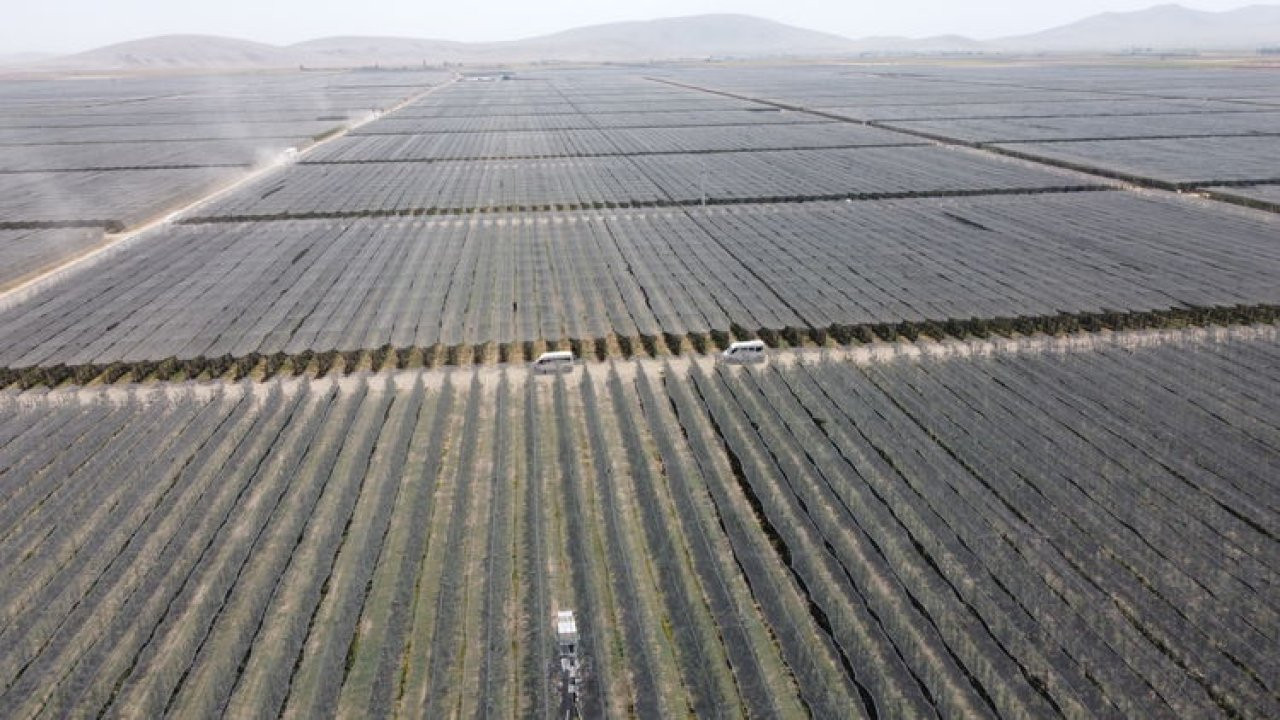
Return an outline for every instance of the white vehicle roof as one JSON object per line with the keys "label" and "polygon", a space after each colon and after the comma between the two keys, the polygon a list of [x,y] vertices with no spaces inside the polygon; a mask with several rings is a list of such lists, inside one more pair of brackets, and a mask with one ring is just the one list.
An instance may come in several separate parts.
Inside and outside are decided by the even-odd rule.
{"label": "white vehicle roof", "polygon": [[552,351],[542,353],[539,357],[537,362],[556,360],[567,360],[571,361],[575,358],[571,351]]}
{"label": "white vehicle roof", "polygon": [[758,340],[736,341],[729,346],[728,350],[747,349],[755,349],[764,350],[765,346],[764,341]]}
{"label": "white vehicle roof", "polygon": [[557,631],[560,636],[576,634],[576,620],[572,611],[561,611],[557,613]]}

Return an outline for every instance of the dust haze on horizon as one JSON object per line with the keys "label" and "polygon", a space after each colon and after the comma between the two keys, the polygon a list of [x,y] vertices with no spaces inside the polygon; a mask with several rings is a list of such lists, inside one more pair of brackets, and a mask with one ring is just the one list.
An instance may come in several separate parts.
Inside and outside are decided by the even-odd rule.
{"label": "dust haze on horizon", "polygon": [[[362,4],[324,0],[277,0],[269,4],[251,0],[224,0],[218,3],[185,4],[158,0],[118,0],[109,4],[90,0],[52,0],[41,3],[20,3],[8,8],[0,28],[0,47],[7,53],[71,53],[154,35],[181,34],[219,35],[280,45],[336,35],[376,35],[476,42],[520,39],[594,24],[710,13],[740,13],[849,37],[888,36],[925,37],[952,33],[980,40],[1033,32],[1098,13],[1140,10],[1155,4],[1152,0],[1084,0],[1072,3],[1007,0],[973,0],[965,4],[939,0],[905,0],[888,5],[870,0],[832,3],[827,0],[796,0],[783,4],[761,0],[648,0],[642,3],[607,4],[574,0],[543,0],[532,13],[528,4],[514,0],[490,0],[433,7],[409,0],[383,0]],[[1179,4],[1196,10],[1225,11],[1249,5],[1238,0],[1193,0]]]}

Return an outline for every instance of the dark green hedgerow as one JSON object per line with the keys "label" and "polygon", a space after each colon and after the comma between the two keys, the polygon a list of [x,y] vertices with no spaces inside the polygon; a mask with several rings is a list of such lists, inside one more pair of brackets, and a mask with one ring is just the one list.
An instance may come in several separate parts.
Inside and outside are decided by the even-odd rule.
{"label": "dark green hedgerow", "polygon": [[[957,338],[979,338],[1035,334],[1062,335],[1071,333],[1280,323],[1280,306],[1263,304],[1211,307],[1179,308],[1136,312],[1062,313],[1054,315],[912,321],[889,323],[811,327],[762,328],[752,331],[734,323],[729,329],[680,336],[664,333],[660,339],[669,352],[679,353],[685,338],[696,353],[705,354],[725,349],[731,341],[759,338],[771,347],[798,347],[809,341],[820,346],[830,340],[843,346],[881,341]],[[231,355],[122,363],[35,366],[0,368],[0,389],[14,387],[20,389],[101,383],[157,381],[259,377],[264,380],[281,374],[325,376],[338,369],[343,375],[355,372],[364,352],[369,352],[373,369],[409,367],[412,353],[419,349],[428,357],[434,349],[396,348],[386,345],[377,349],[315,352]],[[657,356],[659,336],[645,335],[615,338],[622,357]],[[593,356],[600,361],[609,356],[606,338],[570,340],[570,346],[579,357]],[[457,345],[442,348],[441,356],[444,366],[480,362],[476,348]],[[503,363],[520,361],[517,345],[499,345],[498,360]],[[523,359],[533,358],[533,342],[524,342]]]}

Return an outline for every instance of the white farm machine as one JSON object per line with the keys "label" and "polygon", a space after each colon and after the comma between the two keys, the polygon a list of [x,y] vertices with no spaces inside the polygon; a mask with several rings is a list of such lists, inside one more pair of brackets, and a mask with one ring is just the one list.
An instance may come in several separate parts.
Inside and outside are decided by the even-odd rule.
{"label": "white farm machine", "polygon": [[556,631],[559,657],[561,697],[561,717],[568,719],[578,717],[578,697],[580,689],[580,673],[581,669],[578,654],[578,630],[573,610],[564,610],[556,613]]}

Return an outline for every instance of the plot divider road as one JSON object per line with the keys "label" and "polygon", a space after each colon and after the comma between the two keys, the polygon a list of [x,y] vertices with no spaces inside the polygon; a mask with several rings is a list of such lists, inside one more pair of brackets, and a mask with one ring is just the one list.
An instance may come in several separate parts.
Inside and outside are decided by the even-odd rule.
{"label": "plot divider road", "polygon": [[[783,110],[804,113],[828,119],[870,127],[923,139],[943,145],[957,146],[1036,164],[1050,166],[1120,182],[1127,189],[1145,188],[1194,193],[1200,197],[1272,212],[1280,212],[1280,204],[1253,199],[1234,194],[1208,191],[1207,187],[1231,183],[1219,180],[1171,181],[1148,174],[1118,170],[1085,161],[1068,160],[1010,146],[1037,143],[1076,143],[1094,140],[1116,141],[1125,140],[1181,140],[1201,138],[1234,137],[1209,134],[1140,135],[1098,138],[1076,137],[1047,140],[1021,140],[1010,142],[968,140],[957,136],[905,127],[900,123],[871,119],[860,119],[844,114],[659,77],[645,77],[650,81],[721,96],[763,104]],[[1280,182],[1280,178],[1268,177],[1233,181],[1242,184],[1260,184]],[[1277,137],[1280,133],[1253,133],[1241,133],[1242,138]]]}
{"label": "plot divider road", "polygon": [[[80,253],[67,257],[63,262],[0,292],[0,311],[20,302],[38,292],[44,287],[70,274],[87,268],[109,254],[122,251],[137,241],[182,221],[185,216],[206,205],[277,172],[289,163],[278,160],[243,176],[159,217],[132,228],[105,234],[102,242]],[[297,151],[298,159],[329,143],[339,139],[377,119],[378,115],[371,115],[360,119],[318,139]],[[457,81],[457,76],[407,98],[388,109],[385,114],[392,114]]]}

